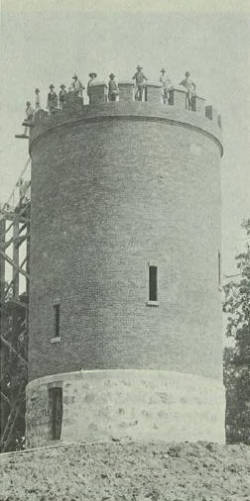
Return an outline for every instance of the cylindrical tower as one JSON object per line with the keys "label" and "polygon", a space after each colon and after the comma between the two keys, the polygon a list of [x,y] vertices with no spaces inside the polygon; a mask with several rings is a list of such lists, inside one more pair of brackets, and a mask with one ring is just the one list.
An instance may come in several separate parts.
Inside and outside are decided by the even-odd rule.
{"label": "cylindrical tower", "polygon": [[196,96],[192,110],[185,109],[185,92],[177,88],[171,91],[170,105],[161,104],[158,85],[148,84],[146,102],[133,101],[130,82],[122,82],[120,86],[120,102],[105,103],[105,84],[96,84],[92,90],[91,105],[83,106],[80,99],[69,100],[64,109],[51,116],[41,111],[37,113],[31,135],[30,146],[32,161],[32,187],[29,382],[27,389],[27,427],[28,443],[33,446],[47,443],[52,439],[73,440],[108,440],[113,437],[148,440],[224,440],[224,397],[222,387],[222,336],[219,288],[220,224],[220,175],[219,164],[222,153],[221,132],[215,111],[210,107],[204,107],[204,101]]}

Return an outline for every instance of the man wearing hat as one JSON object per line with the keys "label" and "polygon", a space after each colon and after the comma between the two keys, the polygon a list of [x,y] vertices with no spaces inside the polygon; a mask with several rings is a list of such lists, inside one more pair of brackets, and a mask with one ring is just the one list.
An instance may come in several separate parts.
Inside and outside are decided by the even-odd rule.
{"label": "man wearing hat", "polygon": [[52,113],[53,113],[57,107],[58,105],[58,100],[56,92],[54,90],[54,86],[52,83],[49,87],[50,90],[48,94],[47,101],[47,107],[51,114]]}
{"label": "man wearing hat", "polygon": [[164,104],[168,103],[169,95],[169,91],[172,87],[172,85],[171,81],[168,77],[164,68],[162,68],[160,72],[160,76],[159,80],[162,86],[162,92],[163,102]]}
{"label": "man wearing hat", "polygon": [[142,67],[138,65],[136,69],[138,70],[136,72],[132,79],[135,80],[136,85],[136,89],[135,98],[137,100],[142,101],[144,88],[145,86],[145,82],[147,79],[147,77],[143,74],[142,70],[143,68]]}
{"label": "man wearing hat", "polygon": [[116,99],[119,93],[118,86],[116,82],[115,81],[115,76],[112,72],[109,76],[108,91],[108,97],[109,101],[116,101]]}
{"label": "man wearing hat", "polygon": [[73,78],[72,76],[73,81],[72,84],[71,89],[75,94],[77,96],[82,97],[82,92],[84,88],[84,87],[76,74],[74,74]]}
{"label": "man wearing hat", "polygon": [[67,94],[66,88],[67,87],[63,84],[60,85],[59,98],[59,104],[61,109],[62,109],[65,103]]}
{"label": "man wearing hat", "polygon": [[37,87],[35,90],[35,111],[37,111],[41,108],[40,103],[40,91]]}
{"label": "man wearing hat", "polygon": [[196,91],[196,85],[191,79],[190,71],[189,73],[188,70],[185,74],[185,78],[179,84],[185,87],[187,91],[186,98],[186,108],[188,109],[192,109],[192,99],[194,95],[195,97]]}
{"label": "man wearing hat", "polygon": [[91,99],[91,97],[89,91],[90,86],[92,85],[94,81],[97,77],[97,74],[95,72],[91,72],[90,74],[89,72],[89,76],[90,78],[87,85],[87,94],[89,98],[89,103]]}

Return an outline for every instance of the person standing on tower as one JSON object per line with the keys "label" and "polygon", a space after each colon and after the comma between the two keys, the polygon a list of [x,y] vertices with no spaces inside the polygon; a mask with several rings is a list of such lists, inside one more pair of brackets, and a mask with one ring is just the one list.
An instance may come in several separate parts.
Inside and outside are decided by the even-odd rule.
{"label": "person standing on tower", "polygon": [[54,90],[54,86],[52,83],[49,87],[50,90],[48,94],[47,101],[47,107],[51,114],[52,113],[53,113],[57,107],[58,105],[58,100],[56,92]]}
{"label": "person standing on tower", "polygon": [[87,85],[87,94],[89,98],[90,101],[91,97],[89,91],[90,86],[92,85],[94,81],[97,77],[97,73],[93,72],[89,73],[89,75],[90,78]]}
{"label": "person standing on tower", "polygon": [[35,111],[37,111],[41,108],[40,103],[40,91],[37,87],[35,90]]}
{"label": "person standing on tower", "polygon": [[59,98],[59,104],[61,109],[62,109],[65,103],[67,94],[66,86],[63,84],[60,85]]}
{"label": "person standing on tower", "polygon": [[30,101],[27,101],[26,103],[26,107],[25,111],[26,117],[23,124],[25,126],[23,136],[21,137],[28,138],[28,128],[33,119],[34,115],[34,110],[32,106]]}
{"label": "person standing on tower", "polygon": [[192,109],[192,99],[194,95],[195,97],[196,91],[196,85],[191,79],[190,71],[189,73],[188,70],[185,74],[185,78],[179,84],[185,87],[187,91],[186,98],[186,108],[188,109]]}
{"label": "person standing on tower", "polygon": [[136,69],[138,69],[132,78],[134,81],[135,79],[136,87],[135,99],[139,101],[142,101],[144,89],[145,87],[145,81],[147,81],[147,77],[143,74],[142,70],[143,68],[142,67],[138,65]]}
{"label": "person standing on tower", "polygon": [[171,81],[168,77],[164,68],[162,68],[160,72],[160,76],[159,80],[162,86],[162,92],[163,102],[164,104],[168,103],[169,95],[169,91],[172,87],[172,85]]}
{"label": "person standing on tower", "polygon": [[109,101],[116,101],[116,99],[119,93],[118,86],[116,82],[115,81],[115,76],[112,72],[109,76],[110,79],[108,85],[108,97]]}
{"label": "person standing on tower", "polygon": [[82,97],[82,94],[84,87],[80,80],[79,80],[77,75],[75,73],[73,77],[72,76],[73,81],[71,86],[71,90],[74,92],[76,96],[81,97]]}

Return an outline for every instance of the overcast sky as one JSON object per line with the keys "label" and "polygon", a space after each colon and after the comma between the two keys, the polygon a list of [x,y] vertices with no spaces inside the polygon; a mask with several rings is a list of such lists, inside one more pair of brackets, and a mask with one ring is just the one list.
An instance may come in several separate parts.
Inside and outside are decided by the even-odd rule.
{"label": "overcast sky", "polygon": [[6,201],[28,156],[27,141],[14,139],[14,134],[22,131],[21,123],[27,98],[33,100],[34,88],[39,86],[44,106],[49,84],[53,82],[57,89],[61,83],[70,84],[73,73],[77,72],[85,85],[90,71],[96,71],[101,80],[105,79],[112,70],[118,78],[129,79],[133,75],[137,64],[141,64],[149,80],[158,80],[160,69],[165,66],[173,82],[179,82],[186,70],[190,71],[200,94],[218,109],[222,116],[223,124],[225,154],[221,165],[223,209],[222,213],[223,233],[223,272],[228,273],[233,272],[233,256],[240,247],[242,236],[240,225],[243,218],[250,217],[250,135],[250,0],[226,1],[208,0],[171,1],[163,0],[98,0],[56,0],[2,0],[1,31],[2,66],[1,71],[1,131],[0,164],[1,171],[0,202]]}

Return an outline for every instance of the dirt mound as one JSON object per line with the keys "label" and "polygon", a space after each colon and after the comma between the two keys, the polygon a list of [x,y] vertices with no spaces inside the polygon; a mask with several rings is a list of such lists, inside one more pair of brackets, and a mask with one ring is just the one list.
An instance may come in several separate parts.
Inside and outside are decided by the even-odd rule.
{"label": "dirt mound", "polygon": [[0,501],[93,501],[244,501],[250,501],[250,447],[242,445],[224,446],[211,443],[189,443],[155,444],[127,443],[114,441],[110,443],[89,443],[62,445],[0,455]]}

